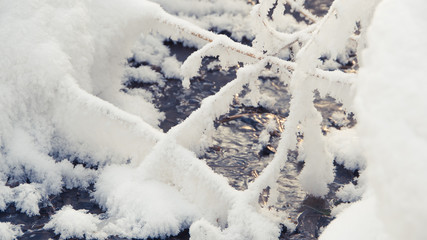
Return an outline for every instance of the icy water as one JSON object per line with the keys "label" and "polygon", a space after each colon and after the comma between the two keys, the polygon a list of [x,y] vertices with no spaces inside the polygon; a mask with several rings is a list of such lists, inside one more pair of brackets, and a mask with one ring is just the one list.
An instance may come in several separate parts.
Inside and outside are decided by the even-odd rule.
{"label": "icy water", "polygon": [[[273,99],[274,104],[268,108],[244,106],[244,92],[235,98],[229,109],[229,113],[221,117],[215,121],[216,130],[213,138],[213,144],[201,157],[215,172],[228,178],[230,185],[239,190],[245,190],[249,182],[253,181],[273,157],[283,128],[283,124],[289,114],[289,108],[290,96],[285,85],[279,79],[272,77],[262,77],[260,87],[261,93]],[[331,208],[337,204],[335,193],[339,187],[352,181],[358,176],[357,172],[348,171],[341,166],[336,166],[336,179],[330,186],[331,192],[324,198],[317,198],[308,195],[302,190],[297,178],[304,164],[297,160],[297,153],[291,151],[286,165],[278,182],[280,194],[279,201],[275,208],[288,216],[297,226],[297,230],[293,232],[283,231],[281,239],[316,239],[319,234],[319,229],[327,225],[332,219],[330,212]],[[154,102],[159,109],[166,114],[166,120],[160,125],[165,132],[186,118],[193,111],[199,107],[202,99],[215,93],[228,82],[235,78],[235,69],[224,71],[218,68],[207,70],[206,65],[215,59],[205,59],[205,65],[200,69],[201,77],[192,79],[190,90],[184,90],[179,80],[169,80],[164,88],[160,89],[157,85],[137,84],[130,84],[130,87],[138,87],[149,89],[158,96]],[[329,98],[322,99],[317,97],[315,101],[315,106],[321,113],[323,117],[322,128],[326,135],[330,128],[340,128],[331,115],[342,116],[342,122],[350,126],[355,123],[351,115],[344,113],[340,104]],[[165,43],[179,59],[185,59],[194,49],[186,48],[179,44],[169,42]],[[259,142],[260,135],[270,121],[276,122],[278,128],[271,133],[267,144],[263,146]],[[260,204],[264,201],[260,197]]]}
{"label": "icy water", "polygon": [[[243,104],[243,94],[236,97],[227,114],[219,118],[215,123],[216,129],[213,146],[209,148],[201,158],[216,172],[228,178],[230,185],[239,190],[245,190],[249,182],[253,181],[262,170],[271,160],[274,155],[282,129],[282,125],[288,116],[290,96],[285,85],[275,78],[261,78],[261,92],[265,95],[274,98],[275,104],[269,108],[255,107],[248,107]],[[354,180],[358,173],[346,170],[341,166],[336,166],[336,178],[330,186],[331,192],[324,198],[316,198],[308,195],[302,190],[297,178],[304,164],[298,161],[296,153],[290,152],[286,166],[278,180],[280,193],[279,202],[275,208],[287,215],[297,226],[296,231],[292,232],[283,229],[280,239],[316,239],[321,228],[325,226],[333,219],[330,215],[330,208],[340,203],[336,200],[335,191],[342,185]],[[154,93],[156,106],[166,115],[166,120],[161,123],[160,127],[166,132],[172,127],[179,123],[200,106],[201,101],[206,97],[214,94],[224,85],[235,78],[235,68],[225,71],[219,68],[207,69],[205,65],[201,70],[201,77],[192,79],[190,90],[184,90],[179,80],[169,79],[163,88],[153,85],[130,83],[127,87],[134,88],[144,88]],[[39,216],[30,217],[18,212],[12,204],[4,212],[0,212],[0,221],[6,221],[16,224],[22,224],[23,236],[19,239],[59,239],[52,231],[43,230],[43,226],[48,222],[50,216],[64,205],[71,204],[74,209],[86,209],[91,213],[100,214],[104,213],[97,204],[91,201],[90,192],[94,189],[70,189],[57,196],[53,196],[42,204]],[[338,113],[345,117],[340,105],[331,98],[322,99],[317,98],[315,102],[317,109],[321,112],[324,119],[322,127],[326,133],[329,128],[339,127],[331,117],[333,113]],[[314,14],[321,15],[327,13],[331,0],[313,0],[306,3],[307,8],[314,9]],[[170,47],[172,53],[177,55],[178,59],[182,61],[196,49],[187,48],[178,43],[167,42],[166,45]],[[259,137],[269,121],[275,121],[277,125],[276,131],[272,132],[267,145],[262,146],[259,142]],[[188,229],[168,240],[189,239]],[[354,121],[351,117],[345,119],[346,124],[353,125]],[[118,240],[125,239],[110,236],[109,240]],[[213,59],[205,59],[206,64]],[[264,201],[260,197],[260,204]]]}

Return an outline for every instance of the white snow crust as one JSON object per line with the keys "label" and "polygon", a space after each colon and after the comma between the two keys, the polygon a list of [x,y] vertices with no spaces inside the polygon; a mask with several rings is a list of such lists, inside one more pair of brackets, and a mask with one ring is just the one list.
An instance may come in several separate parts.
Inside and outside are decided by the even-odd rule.
{"label": "white snow crust", "polygon": [[0,240],[14,240],[16,239],[23,234],[21,229],[19,226],[11,224],[12,223],[6,222],[0,222]]}
{"label": "white snow crust", "polygon": [[[18,183],[25,182],[27,177],[32,184],[21,184],[15,189],[2,191],[0,205],[2,209],[8,202],[15,202],[18,208],[31,215],[38,214],[38,201],[52,194],[58,194],[62,187],[87,187],[89,183],[94,183],[97,173],[78,164],[74,166],[69,161],[85,162],[90,165],[103,165],[109,162],[125,162],[130,158],[136,158],[153,144],[158,133],[148,122],[155,126],[163,116],[152,105],[141,98],[120,92],[121,63],[130,50],[132,39],[136,40],[141,31],[128,24],[128,13],[143,11],[146,5],[136,3],[125,7],[115,1],[86,3],[73,1],[50,2],[26,1],[19,2],[1,1],[0,36],[2,43],[0,50],[2,56],[8,56],[0,59],[0,108],[2,113],[0,117],[0,179],[4,182],[9,178]],[[122,48],[113,48],[117,41],[121,42]],[[111,7],[116,8],[116,13],[111,16]],[[66,159],[71,154],[74,159]],[[16,197],[9,197],[11,192]]]}
{"label": "white snow crust", "polygon": [[59,210],[54,214],[49,222],[43,227],[46,229],[53,229],[56,234],[59,234],[61,239],[76,238],[82,238],[91,239],[96,238],[101,239],[106,237],[106,234],[98,231],[97,225],[102,221],[97,217],[87,212],[87,210],[74,210],[70,205],[66,205]]}
{"label": "white snow crust", "polygon": [[342,212],[327,228],[321,238],[326,240],[341,239],[425,239],[427,235],[424,226],[427,221],[427,209],[421,204],[427,201],[426,186],[427,182],[425,153],[427,136],[426,125],[423,120],[427,114],[426,79],[425,75],[427,47],[427,29],[422,27],[427,24],[426,10],[427,6],[424,1],[412,0],[408,1],[384,0],[379,4],[374,16],[372,24],[369,28],[367,41],[368,47],[363,53],[363,63],[357,83],[356,101],[358,112],[358,132],[367,161],[366,182],[367,191],[361,200]]}

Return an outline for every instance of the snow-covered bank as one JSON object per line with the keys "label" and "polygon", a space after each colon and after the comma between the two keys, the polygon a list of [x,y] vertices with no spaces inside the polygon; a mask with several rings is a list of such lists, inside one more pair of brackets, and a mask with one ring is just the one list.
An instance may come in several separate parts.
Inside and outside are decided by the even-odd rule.
{"label": "snow-covered bank", "polygon": [[[38,1],[0,1],[0,54],[3,56],[0,61],[0,180],[1,184],[0,201],[0,210],[4,210],[9,204],[14,203],[17,208],[31,216],[39,214],[39,205],[46,200],[48,196],[60,193],[62,188],[85,187],[96,181],[98,172],[82,165],[101,167],[111,162],[124,163],[131,159],[139,160],[158,139],[161,133],[153,126],[157,125],[162,115],[150,104],[138,96],[131,96],[120,92],[122,63],[129,54],[130,48],[141,33],[140,27],[128,23],[146,21],[142,12],[153,6],[135,2],[124,5],[118,2],[95,1],[90,3],[71,1],[52,2]],[[121,47],[115,47],[119,42]],[[139,114],[140,118],[133,114]]]}
{"label": "snow-covered bank", "polygon": [[334,239],[425,239],[427,235],[424,226],[427,222],[427,209],[424,204],[427,200],[427,161],[425,151],[427,144],[427,126],[425,120],[427,113],[427,84],[425,70],[427,66],[425,59],[427,55],[427,29],[422,26],[427,26],[427,3],[419,0],[402,1],[392,0],[383,0],[378,7],[368,33],[368,48],[364,51],[357,85],[356,98],[359,134],[367,160],[367,191],[360,203],[355,204],[341,214],[325,231],[321,239],[329,240]]}

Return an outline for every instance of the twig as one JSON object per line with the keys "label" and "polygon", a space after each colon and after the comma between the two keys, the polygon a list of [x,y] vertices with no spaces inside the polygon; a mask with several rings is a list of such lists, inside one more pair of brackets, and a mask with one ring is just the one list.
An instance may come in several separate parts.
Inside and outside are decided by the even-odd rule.
{"label": "twig", "polygon": [[[297,65],[293,62],[284,60],[274,56],[267,56],[261,52],[253,48],[243,44],[236,42],[224,35],[218,35],[210,31],[200,28],[181,19],[179,19],[165,12],[167,18],[162,15],[162,18],[158,18],[158,21],[163,24],[171,26],[176,29],[180,31],[188,34],[198,38],[207,42],[213,42],[215,39],[220,37],[224,39],[218,44],[221,45],[225,48],[235,52],[244,56],[252,58],[256,60],[261,60],[266,59],[269,63],[277,65],[282,67],[289,72],[293,72]],[[308,74],[313,77],[330,80],[333,82],[341,82],[334,79],[330,79],[331,76],[330,71],[325,71],[320,69],[316,69],[315,71]],[[342,73],[340,78],[347,79],[351,78],[346,73]],[[188,26],[191,26],[191,30]],[[317,30],[319,27],[317,25]]]}
{"label": "twig", "polygon": [[294,1],[290,0],[285,0],[290,6],[300,13],[307,19],[311,21],[312,23],[316,23],[318,19],[318,17],[314,15],[308,10],[303,6],[297,5]]}

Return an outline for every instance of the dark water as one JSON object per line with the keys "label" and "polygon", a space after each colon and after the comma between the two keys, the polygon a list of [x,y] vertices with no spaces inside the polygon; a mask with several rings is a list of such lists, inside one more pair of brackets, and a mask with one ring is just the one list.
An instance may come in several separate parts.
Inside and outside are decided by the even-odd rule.
{"label": "dark water", "polygon": [[[291,97],[287,90],[287,86],[276,78],[266,77],[260,79],[262,95],[273,97],[275,104],[267,108],[263,107],[249,107],[241,103],[245,93],[241,92],[230,107],[229,113],[218,119],[215,123],[214,145],[206,151],[202,158],[214,171],[228,178],[230,185],[239,190],[247,189],[247,184],[253,180],[271,160],[274,155],[281,133],[280,127],[289,115],[289,102]],[[324,198],[318,198],[308,195],[302,190],[297,178],[304,164],[298,161],[296,152],[290,152],[287,163],[278,182],[281,195],[275,208],[289,214],[289,219],[297,225],[297,229],[291,233],[284,228],[280,239],[317,239],[320,228],[328,225],[331,220],[330,211],[332,207],[340,203],[335,196],[335,192],[340,186],[354,180],[358,173],[347,170],[340,165],[336,165],[336,178],[330,186],[330,193]],[[145,84],[129,82],[126,87],[133,88],[143,88],[153,92],[155,97],[154,104],[167,116],[160,126],[165,132],[183,120],[200,106],[201,101],[206,97],[215,94],[223,86],[235,78],[235,69],[223,70],[219,68],[207,70],[206,65],[216,59],[206,58],[200,72],[201,76],[191,80],[191,87],[187,90],[182,89],[180,80],[168,79],[164,87],[160,87],[154,84]],[[69,204],[75,209],[85,209],[94,214],[104,213],[95,202],[91,201],[90,194],[93,189],[65,189],[59,196],[53,196],[40,205],[41,209],[39,216],[30,217],[18,212],[12,204],[4,212],[0,212],[0,221],[6,221],[16,224],[22,224],[23,236],[19,239],[60,239],[51,231],[47,231],[43,229],[52,214],[63,206]],[[315,101],[316,108],[323,114],[323,128],[327,132],[329,128],[340,128],[334,122],[331,117],[335,111],[344,114],[339,103],[330,98],[322,99],[318,97]],[[196,49],[183,47],[180,43],[164,42],[181,62]],[[314,15],[322,15],[326,13],[330,5],[330,0],[306,1],[306,7],[313,10]],[[269,121],[276,121],[279,127],[271,134],[267,145],[262,147],[259,143],[259,136]],[[188,229],[168,240],[189,239]],[[355,125],[351,115],[347,115],[347,122],[348,126]],[[124,238],[110,237],[111,240],[120,240]]]}
{"label": "dark water", "polygon": [[330,7],[333,2],[333,0],[306,0],[304,4],[305,7],[309,10],[315,15],[317,16],[321,16],[325,15],[328,11]]}
{"label": "dark water", "polygon": [[[236,96],[229,109],[229,113],[221,117],[215,121],[216,130],[213,139],[214,144],[205,153],[202,158],[215,172],[228,178],[230,185],[239,190],[244,190],[251,181],[266,167],[273,157],[282,131],[281,127],[289,114],[289,103],[291,98],[286,86],[279,79],[272,77],[260,77],[260,83],[261,93],[274,99],[274,105],[267,107],[253,107],[242,104],[245,95],[245,91]],[[358,176],[356,172],[349,171],[338,165],[336,167],[336,179],[330,186],[331,192],[324,198],[316,198],[305,193],[302,189],[297,178],[304,164],[297,161],[297,153],[290,152],[288,162],[278,182],[281,195],[279,202],[275,207],[280,211],[286,211],[292,221],[298,226],[295,232],[283,231],[281,239],[314,239],[318,237],[320,228],[326,226],[333,219],[330,215],[331,208],[339,203],[336,199],[335,192],[344,184],[348,183]],[[208,96],[215,94],[220,88],[235,77],[235,68],[225,72],[219,69],[207,70],[206,65],[214,59],[206,58],[204,66],[200,70],[201,76],[191,80],[191,87],[188,91],[183,89],[179,80],[168,80],[165,88],[160,88],[156,85],[142,85],[130,84],[131,87],[142,87],[157,93],[158,97],[153,101],[157,107],[166,114],[166,119],[161,125],[165,132],[179,123],[200,106],[201,100]],[[346,116],[339,103],[329,97],[323,99],[317,96],[314,102],[315,106],[321,113],[323,117],[322,128],[325,133],[331,128],[341,128],[332,118],[332,113],[341,113],[342,116]],[[272,120],[277,122],[279,126],[270,136],[267,146],[261,147],[259,143],[259,137],[266,124]],[[178,58],[185,59],[194,49],[185,48],[179,43],[166,42],[173,53],[177,54]],[[350,126],[355,124],[351,114],[347,114],[345,125]]]}
{"label": "dark water", "polygon": [[52,196],[47,200],[40,204],[40,215],[36,216],[30,217],[23,213],[18,212],[13,204],[8,207],[4,212],[0,212],[0,221],[5,221],[13,223],[11,224],[21,225],[23,233],[25,234],[18,239],[59,239],[59,236],[55,236],[54,231],[48,231],[43,229],[44,225],[49,221],[50,216],[54,214],[56,210],[60,209],[66,205],[72,205],[74,209],[85,209],[94,214],[100,214],[102,211],[97,204],[92,201],[91,202],[90,193],[93,189],[91,186],[89,189],[64,189],[63,193],[62,193],[57,196]]}

